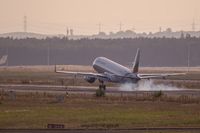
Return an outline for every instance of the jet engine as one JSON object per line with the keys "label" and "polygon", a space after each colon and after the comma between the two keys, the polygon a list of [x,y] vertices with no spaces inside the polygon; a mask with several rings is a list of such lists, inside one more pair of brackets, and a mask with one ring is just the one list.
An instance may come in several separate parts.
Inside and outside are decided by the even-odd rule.
{"label": "jet engine", "polygon": [[95,77],[87,76],[85,76],[84,79],[85,80],[90,83],[94,83],[96,79]]}

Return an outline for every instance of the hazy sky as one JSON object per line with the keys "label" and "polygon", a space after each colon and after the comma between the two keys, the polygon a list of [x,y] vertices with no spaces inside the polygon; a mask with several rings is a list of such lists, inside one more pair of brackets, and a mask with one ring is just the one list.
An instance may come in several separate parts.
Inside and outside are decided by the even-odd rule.
{"label": "hazy sky", "polygon": [[75,34],[92,34],[98,32],[98,24],[102,22],[102,31],[108,32],[111,31],[115,32],[119,30],[120,21],[122,24],[122,30],[131,29],[135,29],[136,32],[148,32],[150,31],[157,32],[160,26],[163,30],[169,27],[175,30],[191,30],[193,19],[195,17],[196,29],[200,31],[200,0],[0,0],[0,33],[10,32],[17,31],[23,31],[23,16],[26,15],[27,17],[27,26],[28,32],[33,32],[53,34],[58,33],[64,34],[66,31],[66,27],[73,27]]}

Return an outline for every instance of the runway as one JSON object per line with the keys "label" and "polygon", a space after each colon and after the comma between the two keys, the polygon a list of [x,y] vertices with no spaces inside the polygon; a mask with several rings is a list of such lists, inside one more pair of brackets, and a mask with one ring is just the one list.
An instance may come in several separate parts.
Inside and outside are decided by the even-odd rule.
{"label": "runway", "polygon": [[[66,93],[73,94],[79,93],[84,94],[94,94],[98,88],[97,86],[65,86],[47,85],[33,85],[15,84],[0,84],[0,90],[6,91],[25,92],[39,92],[58,93],[62,94]],[[177,89],[175,90],[162,90],[163,93],[169,96],[180,96],[182,95],[196,97],[200,97],[200,89]],[[118,88],[120,87],[107,87],[106,92],[106,94],[117,95],[130,95],[143,94],[150,93],[148,94],[154,93],[159,90],[146,90],[128,91],[122,91]]]}
{"label": "runway", "polygon": [[187,131],[185,132],[192,131],[194,133],[199,133],[200,129],[199,127],[152,127],[148,128],[143,127],[139,128],[123,129],[0,129],[0,133],[28,133],[26,132],[33,133],[122,133],[120,132],[127,133],[137,133],[154,132],[152,131],[160,132],[164,131],[171,132],[180,132]]}

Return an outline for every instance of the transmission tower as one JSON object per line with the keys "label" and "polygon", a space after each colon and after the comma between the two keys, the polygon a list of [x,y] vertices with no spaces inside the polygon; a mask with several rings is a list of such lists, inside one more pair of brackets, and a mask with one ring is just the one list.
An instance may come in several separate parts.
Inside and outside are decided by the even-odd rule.
{"label": "transmission tower", "polygon": [[122,27],[123,25],[120,21],[119,27],[119,31],[122,31]]}
{"label": "transmission tower", "polygon": [[195,25],[196,27],[195,21],[193,18],[192,27],[192,31],[195,31]]}
{"label": "transmission tower", "polygon": [[27,16],[24,16],[24,32],[27,32]]}
{"label": "transmission tower", "polygon": [[98,27],[99,33],[101,33],[102,28],[102,24],[100,23],[99,22]]}
{"label": "transmission tower", "polygon": [[70,36],[69,35],[69,28],[67,26],[66,31],[66,37]]}

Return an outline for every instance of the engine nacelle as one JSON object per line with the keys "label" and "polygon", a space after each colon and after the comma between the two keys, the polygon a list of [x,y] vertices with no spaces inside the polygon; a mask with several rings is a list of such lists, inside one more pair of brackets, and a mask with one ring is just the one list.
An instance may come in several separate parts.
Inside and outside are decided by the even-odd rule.
{"label": "engine nacelle", "polygon": [[90,83],[94,83],[96,79],[96,78],[88,76],[84,76],[84,80],[85,80]]}

